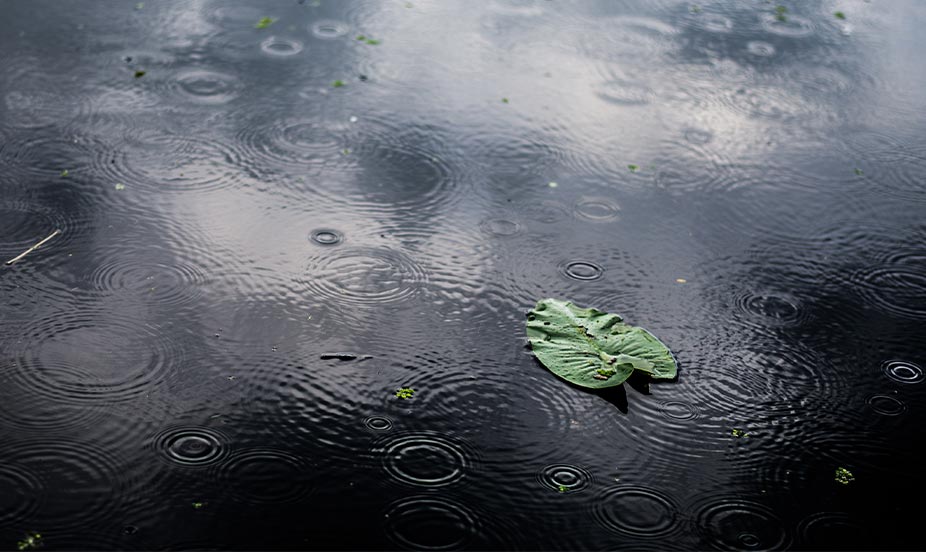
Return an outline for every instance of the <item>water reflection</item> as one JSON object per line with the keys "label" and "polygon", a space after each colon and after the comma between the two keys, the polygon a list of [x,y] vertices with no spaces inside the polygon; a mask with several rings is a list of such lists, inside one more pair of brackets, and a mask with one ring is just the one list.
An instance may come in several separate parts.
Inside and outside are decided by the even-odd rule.
{"label": "water reflection", "polygon": [[[922,6],[914,3],[824,5],[743,3],[494,1],[483,4],[278,1],[257,5],[223,1],[137,3],[89,9],[44,2],[9,2],[0,35],[0,262],[17,255],[57,228],[61,236],[0,273],[0,429],[5,461],[0,468],[0,537],[11,543],[36,528],[59,548],[488,548],[771,549],[824,546],[839,530],[854,535],[853,546],[905,548],[916,542],[910,513],[890,508],[916,490],[924,357],[918,324],[924,316],[923,131]],[[524,347],[524,312],[547,295],[619,313],[666,341],[681,361],[679,381],[650,386],[639,380],[600,396],[572,388],[544,370]],[[842,465],[858,478],[843,489],[831,476]],[[355,353],[363,362],[321,360],[334,350]]]}

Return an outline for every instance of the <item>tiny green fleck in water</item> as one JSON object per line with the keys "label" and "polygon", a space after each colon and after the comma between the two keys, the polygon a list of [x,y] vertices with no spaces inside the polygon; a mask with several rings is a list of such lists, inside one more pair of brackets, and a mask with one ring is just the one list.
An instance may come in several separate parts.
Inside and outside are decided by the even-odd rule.
{"label": "tiny green fleck in water", "polygon": [[191,506],[195,509],[201,509],[205,506],[205,502],[193,502]]}
{"label": "tiny green fleck in water", "polygon": [[61,177],[66,177],[69,175],[69,171],[66,169],[64,170],[62,170],[60,174]]}
{"label": "tiny green fleck in water", "polygon": [[732,435],[739,438],[742,437],[749,437],[749,434],[745,431],[740,429],[734,428],[732,431]]}
{"label": "tiny green fleck in water", "polygon": [[568,491],[569,490],[567,486],[561,484],[561,485],[558,486],[558,489],[560,493],[564,493]]}
{"label": "tiny green fleck in water", "polygon": [[401,399],[410,399],[416,391],[411,388],[401,388],[396,391],[395,396]]}
{"label": "tiny green fleck in water", "polygon": [[42,535],[39,533],[29,533],[24,539],[17,542],[17,547],[19,551],[28,550],[32,550],[38,548],[42,543]]}
{"label": "tiny green fleck in water", "polygon": [[268,27],[276,21],[270,17],[263,17],[255,24],[255,28],[259,29],[263,29]]}
{"label": "tiny green fleck in water", "polygon": [[377,45],[381,44],[381,40],[375,39],[367,39],[365,42],[366,44],[371,45]]}
{"label": "tiny green fleck in water", "polygon": [[138,10],[142,10],[144,7],[144,2],[140,2],[135,5],[135,9]]}
{"label": "tiny green fleck in water", "polygon": [[702,11],[701,7],[698,5],[691,5],[689,9],[691,13],[701,13]]}
{"label": "tiny green fleck in water", "polygon": [[346,156],[347,154],[348,156],[351,152],[351,150],[347,148],[345,148],[341,150],[341,154]]}
{"label": "tiny green fleck in water", "polygon": [[783,22],[787,21],[786,13],[788,11],[786,7],[781,5],[775,7],[776,18],[778,21]]}
{"label": "tiny green fleck in water", "polygon": [[854,171],[855,175],[860,176],[864,175],[864,173],[861,169],[857,168],[855,168]]}
{"label": "tiny green fleck in water", "polygon": [[342,80],[334,80],[332,84],[333,87],[338,88],[345,86],[345,82]]}
{"label": "tiny green fleck in water", "polygon": [[362,41],[366,40],[366,36],[364,35],[358,35],[355,40]]}
{"label": "tiny green fleck in water", "polygon": [[120,191],[127,189],[125,185],[121,183],[117,183],[116,185],[115,183],[115,190]]}
{"label": "tiny green fleck in water", "polygon": [[843,20],[847,19],[844,13],[845,12],[838,11],[834,12],[834,16],[838,19]]}
{"label": "tiny green fleck in water", "polygon": [[143,77],[146,73],[146,71],[142,70],[136,70],[134,73],[134,77],[137,79]]}
{"label": "tiny green fleck in water", "polygon": [[552,182],[552,181],[548,183],[548,185],[550,188],[554,188],[558,187],[558,183],[556,182]]}
{"label": "tiny green fleck in water", "polygon": [[835,472],[835,481],[841,484],[847,485],[851,482],[855,480],[854,475],[847,469],[843,467],[838,467]]}
{"label": "tiny green fleck in water", "polygon": [[631,172],[637,172],[639,168],[639,166],[634,164],[630,164],[629,163],[628,168]]}
{"label": "tiny green fleck in water", "polygon": [[503,97],[501,101],[506,104],[510,103],[509,102],[509,99],[507,97]]}

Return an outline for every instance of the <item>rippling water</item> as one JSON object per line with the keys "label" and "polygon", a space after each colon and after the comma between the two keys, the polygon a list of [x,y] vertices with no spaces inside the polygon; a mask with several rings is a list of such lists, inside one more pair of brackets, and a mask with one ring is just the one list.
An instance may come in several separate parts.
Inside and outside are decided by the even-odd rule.
{"label": "rippling water", "polygon": [[[745,2],[491,0],[484,2],[282,0],[113,3],[91,6],[19,0],[5,2],[0,37],[0,262],[12,259],[58,229],[60,233],[14,265],[0,265],[0,550],[38,531],[48,549],[921,549],[918,503],[926,482],[919,462],[926,397],[926,131],[922,31],[926,10],[920,2]],[[635,379],[612,394],[587,394],[554,378],[525,349],[524,313],[546,295],[618,313],[658,335],[679,358],[679,380],[651,385]],[[837,483],[836,468],[850,469],[855,481]]]}

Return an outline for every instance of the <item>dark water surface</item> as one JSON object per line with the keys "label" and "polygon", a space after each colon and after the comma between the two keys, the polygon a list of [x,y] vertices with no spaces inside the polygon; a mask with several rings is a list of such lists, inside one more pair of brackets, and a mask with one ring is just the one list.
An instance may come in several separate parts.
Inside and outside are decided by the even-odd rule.
{"label": "dark water surface", "polygon": [[[0,549],[38,531],[47,549],[780,549],[923,548],[922,515],[926,345],[926,2],[785,1],[781,19],[773,3],[755,0],[717,2],[509,0],[479,1],[67,2],[3,1],[0,26],[0,262],[14,257],[57,229],[62,233],[0,274]],[[601,397],[570,387],[546,371],[525,347],[525,312],[548,295],[619,313],[663,339],[680,359],[679,379]],[[837,483],[836,468],[849,469],[855,481]],[[394,397],[400,386],[416,390],[408,401]]]}

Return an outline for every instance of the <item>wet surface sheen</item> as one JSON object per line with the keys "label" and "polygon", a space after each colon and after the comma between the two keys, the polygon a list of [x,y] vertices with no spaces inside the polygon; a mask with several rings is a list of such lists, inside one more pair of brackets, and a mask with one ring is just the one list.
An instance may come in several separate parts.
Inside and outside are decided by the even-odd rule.
{"label": "wet surface sheen", "polygon": [[[81,3],[4,1],[0,36],[0,263],[13,258],[56,230],[62,233],[12,266],[0,265],[0,550],[40,532],[46,549],[606,549],[639,550],[919,549],[926,352],[926,66],[922,62],[926,6],[916,1],[762,2],[491,0],[476,2],[310,0]],[[598,397],[558,381],[525,350],[524,314],[548,295],[617,313],[658,335],[679,359],[679,380],[652,385],[633,379],[618,392]],[[840,466],[856,477],[845,486],[834,479]]]}

